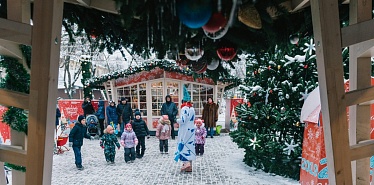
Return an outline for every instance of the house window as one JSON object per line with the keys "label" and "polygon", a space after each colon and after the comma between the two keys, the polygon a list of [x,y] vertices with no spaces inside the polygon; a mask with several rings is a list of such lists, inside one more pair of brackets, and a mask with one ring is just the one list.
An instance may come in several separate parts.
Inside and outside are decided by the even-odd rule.
{"label": "house window", "polygon": [[195,110],[195,114],[197,115],[201,115],[204,105],[207,101],[208,96],[209,97],[213,97],[213,86],[211,85],[201,85],[189,83],[185,83],[187,84],[184,84],[184,89],[183,96],[185,97],[189,96],[191,99],[191,101]]}
{"label": "house window", "polygon": [[166,82],[167,85],[166,90],[166,94],[171,96],[171,101],[175,103],[177,106],[178,107],[180,102],[179,97],[179,83],[175,82]]}
{"label": "house window", "polygon": [[152,82],[151,85],[151,89],[152,103],[151,101],[152,109],[152,116],[161,116],[161,108],[164,101],[163,88],[163,83],[159,81],[160,82]]}

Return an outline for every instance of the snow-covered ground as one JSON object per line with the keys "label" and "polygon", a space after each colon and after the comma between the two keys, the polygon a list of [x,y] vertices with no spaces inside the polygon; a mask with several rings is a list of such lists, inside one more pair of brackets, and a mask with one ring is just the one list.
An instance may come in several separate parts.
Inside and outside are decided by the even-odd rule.
{"label": "snow-covered ground", "polygon": [[128,164],[124,162],[123,153],[123,149],[117,151],[116,160],[116,165],[107,165],[104,159],[103,151],[99,146],[99,140],[84,140],[85,144],[82,148],[84,170],[80,171],[75,168],[73,151],[68,151],[61,155],[54,155],[52,179],[52,185],[81,184],[88,184],[92,185],[99,184],[188,184],[232,184],[255,185],[295,185],[300,183],[294,180],[273,175],[249,167],[242,162],[244,154],[243,150],[238,148],[228,135],[214,137],[213,139],[207,138],[204,156],[198,156],[197,159],[193,164],[193,173],[180,173],[181,164],[174,161],[173,156],[176,146],[176,140],[170,140],[169,146],[170,154],[166,154],[160,155],[158,147],[158,141],[154,136],[150,139],[146,140],[146,154],[142,159],[138,159],[132,164]]}

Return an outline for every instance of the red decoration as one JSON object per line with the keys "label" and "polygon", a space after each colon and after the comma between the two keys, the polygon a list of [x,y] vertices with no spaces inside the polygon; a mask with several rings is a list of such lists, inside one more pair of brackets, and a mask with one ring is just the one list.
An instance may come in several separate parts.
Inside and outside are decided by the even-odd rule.
{"label": "red decoration", "polygon": [[270,64],[268,67],[268,70],[272,69],[271,68]]}
{"label": "red decoration", "polygon": [[308,67],[308,65],[304,65],[304,68],[307,69]]}
{"label": "red decoration", "polygon": [[207,68],[207,63],[204,59],[203,61],[200,61],[192,62],[192,70],[197,73],[199,74],[205,72]]}
{"label": "red decoration", "polygon": [[96,29],[92,29],[90,33],[90,37],[93,39],[96,39],[97,35],[96,33]]}
{"label": "red decoration", "polygon": [[235,47],[221,47],[216,50],[216,51],[219,58],[225,61],[228,61],[233,59],[236,55],[237,51]]}
{"label": "red decoration", "polygon": [[213,14],[207,24],[205,24],[202,28],[209,33],[214,33],[218,31],[222,28],[227,24],[227,20],[226,19],[222,14],[221,12],[217,12]]}
{"label": "red decoration", "polygon": [[273,93],[273,90],[269,90],[269,93]]}

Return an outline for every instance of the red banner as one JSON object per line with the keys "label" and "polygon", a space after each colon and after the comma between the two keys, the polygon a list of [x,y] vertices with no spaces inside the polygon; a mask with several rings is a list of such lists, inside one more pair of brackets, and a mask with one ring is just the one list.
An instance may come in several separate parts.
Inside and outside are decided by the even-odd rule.
{"label": "red banner", "polygon": [[7,124],[3,122],[3,114],[8,110],[7,107],[3,106],[0,105],[0,134],[1,134],[0,138],[2,143],[10,144],[10,128]]}
{"label": "red banner", "polygon": [[[83,115],[83,111],[82,106],[83,100],[69,99],[65,99],[67,100],[59,100],[58,102],[58,106],[61,112],[61,119],[63,123],[66,119],[66,122],[71,126],[75,123],[79,115]],[[95,112],[98,108],[98,100],[91,100],[92,104],[95,110]]]}

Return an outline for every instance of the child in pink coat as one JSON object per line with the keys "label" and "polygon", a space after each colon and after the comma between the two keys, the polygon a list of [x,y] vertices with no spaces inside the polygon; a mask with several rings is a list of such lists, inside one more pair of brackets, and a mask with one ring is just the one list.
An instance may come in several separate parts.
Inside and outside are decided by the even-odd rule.
{"label": "child in pink coat", "polygon": [[203,121],[204,120],[198,119],[196,120],[195,121],[196,128],[195,133],[195,152],[198,157],[198,155],[202,156],[204,152],[205,139],[207,135],[206,129],[205,129]]}
{"label": "child in pink coat", "polygon": [[159,140],[160,153],[163,154],[168,154],[168,141],[171,135],[171,123],[167,115],[164,115],[159,119],[157,128],[156,129],[156,136]]}

